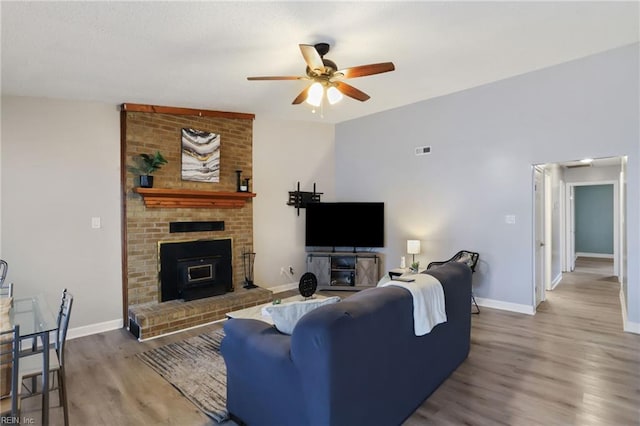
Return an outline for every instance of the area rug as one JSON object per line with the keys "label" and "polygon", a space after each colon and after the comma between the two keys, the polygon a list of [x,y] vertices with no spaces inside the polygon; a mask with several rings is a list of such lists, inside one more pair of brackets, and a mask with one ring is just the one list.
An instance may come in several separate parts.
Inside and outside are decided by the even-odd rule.
{"label": "area rug", "polygon": [[226,406],[226,366],[220,352],[220,343],[224,335],[223,330],[216,330],[138,354],[137,357],[158,373],[176,388],[202,411],[217,422],[221,422],[229,418]]}

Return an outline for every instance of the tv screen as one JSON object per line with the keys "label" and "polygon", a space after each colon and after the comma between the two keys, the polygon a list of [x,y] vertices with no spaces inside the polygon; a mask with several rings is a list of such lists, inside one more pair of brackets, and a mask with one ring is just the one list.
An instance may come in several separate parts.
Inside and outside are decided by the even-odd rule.
{"label": "tv screen", "polygon": [[375,247],[384,247],[384,202],[336,202],[334,203],[308,203],[306,209],[305,245],[323,247],[360,247],[364,248]]}

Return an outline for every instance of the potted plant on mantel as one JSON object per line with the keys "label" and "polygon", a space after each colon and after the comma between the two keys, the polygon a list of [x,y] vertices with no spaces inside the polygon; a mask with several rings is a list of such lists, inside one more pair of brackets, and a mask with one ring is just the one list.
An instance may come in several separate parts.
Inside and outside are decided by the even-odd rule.
{"label": "potted plant on mantel", "polygon": [[143,153],[135,157],[136,165],[129,167],[129,170],[139,175],[139,186],[143,188],[153,188],[153,173],[160,169],[163,165],[169,163],[158,150],[156,153],[151,155]]}

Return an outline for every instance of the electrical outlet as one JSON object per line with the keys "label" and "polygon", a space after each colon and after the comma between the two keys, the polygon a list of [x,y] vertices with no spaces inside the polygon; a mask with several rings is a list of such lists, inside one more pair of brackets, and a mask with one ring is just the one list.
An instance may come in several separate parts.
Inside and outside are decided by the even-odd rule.
{"label": "electrical outlet", "polygon": [[284,267],[281,267],[280,272],[281,275],[286,275],[286,272]]}

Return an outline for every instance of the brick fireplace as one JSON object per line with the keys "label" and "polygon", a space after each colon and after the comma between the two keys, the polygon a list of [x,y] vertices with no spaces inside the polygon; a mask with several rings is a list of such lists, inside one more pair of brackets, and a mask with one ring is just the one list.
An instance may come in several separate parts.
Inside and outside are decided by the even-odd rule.
{"label": "brick fireplace", "polygon": [[[230,203],[217,201],[216,207],[200,203],[183,203],[181,198],[185,193],[192,198],[204,195],[228,194],[232,197],[236,191],[236,170],[242,170],[242,177],[252,177],[252,147],[253,115],[247,114],[130,104],[123,104],[121,109],[122,169],[124,200],[123,267],[124,319],[127,324],[131,318],[156,316],[152,321],[155,331],[137,337],[149,337],[223,318],[224,312],[271,300],[271,292],[261,289],[246,291],[242,286],[243,279],[242,252],[253,246],[253,217],[252,198],[245,197]],[[215,240],[228,238],[231,242],[232,283],[228,293],[219,297],[224,308],[208,299],[191,305],[181,300],[161,303],[159,272],[159,242],[175,242],[189,240]],[[219,184],[181,180],[181,128],[189,128],[221,134]],[[169,192],[179,202],[151,204],[146,194],[141,195],[136,187],[136,176],[126,169],[140,153],[152,154],[159,150],[168,161],[154,176],[154,188],[150,191],[155,197],[157,191]],[[191,232],[171,232],[170,223],[207,222],[225,223],[222,230],[198,230]]]}

